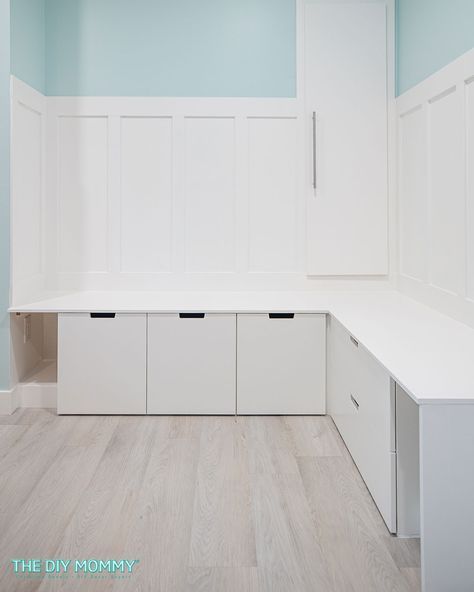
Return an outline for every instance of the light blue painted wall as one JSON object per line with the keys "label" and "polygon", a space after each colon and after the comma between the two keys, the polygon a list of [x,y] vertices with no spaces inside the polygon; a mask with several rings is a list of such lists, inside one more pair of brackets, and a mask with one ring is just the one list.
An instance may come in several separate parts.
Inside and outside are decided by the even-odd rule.
{"label": "light blue painted wall", "polygon": [[7,310],[9,303],[9,239],[10,167],[10,74],[10,0],[0,0],[0,390],[8,390],[10,386],[10,357],[9,316]]}
{"label": "light blue painted wall", "polygon": [[400,94],[424,79],[467,51],[474,47],[474,0],[397,0],[397,87]]}
{"label": "light blue painted wall", "polygon": [[11,0],[11,70],[14,75],[45,94],[45,79],[46,75],[45,62],[45,0]]}
{"label": "light blue painted wall", "polygon": [[46,46],[47,66],[46,83],[47,95],[234,96],[257,96],[290,97],[296,94],[296,0],[46,0]]}

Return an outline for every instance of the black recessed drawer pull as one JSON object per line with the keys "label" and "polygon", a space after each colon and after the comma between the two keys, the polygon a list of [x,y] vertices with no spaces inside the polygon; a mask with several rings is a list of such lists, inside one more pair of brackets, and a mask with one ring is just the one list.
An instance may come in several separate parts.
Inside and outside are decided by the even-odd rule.
{"label": "black recessed drawer pull", "polygon": [[182,319],[191,318],[203,318],[205,317],[205,313],[179,313],[179,318],[184,318]]}
{"label": "black recessed drawer pull", "polygon": [[90,317],[94,319],[99,318],[114,318],[116,317],[116,313],[104,312],[102,313],[90,313]]}
{"label": "black recessed drawer pull", "polygon": [[295,313],[269,313],[269,318],[272,319],[293,319],[295,315],[293,314]]}
{"label": "black recessed drawer pull", "polygon": [[350,396],[351,401],[356,409],[357,410],[359,410],[359,404],[355,398],[354,398],[352,394]]}
{"label": "black recessed drawer pull", "polygon": [[358,342],[354,337],[350,336],[350,337],[351,342],[356,346],[354,347],[358,347],[359,343]]}

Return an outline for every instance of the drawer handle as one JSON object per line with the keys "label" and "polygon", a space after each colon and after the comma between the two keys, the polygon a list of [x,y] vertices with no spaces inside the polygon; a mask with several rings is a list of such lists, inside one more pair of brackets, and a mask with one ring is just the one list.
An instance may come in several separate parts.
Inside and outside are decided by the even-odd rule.
{"label": "drawer handle", "polygon": [[187,319],[190,318],[203,318],[205,317],[205,313],[179,313],[179,318]]}
{"label": "drawer handle", "polygon": [[354,398],[352,394],[350,396],[351,401],[358,412],[359,408],[359,404],[355,398]]}
{"label": "drawer handle", "polygon": [[295,313],[269,313],[269,318],[272,319],[293,319],[295,315],[293,314]]}
{"label": "drawer handle", "polygon": [[358,341],[352,336],[350,336],[350,339],[352,343],[353,343],[355,347],[358,347],[359,345]]}
{"label": "drawer handle", "polygon": [[90,313],[90,317],[94,319],[101,318],[114,318],[116,317],[116,313],[113,313],[105,312],[103,313]]}

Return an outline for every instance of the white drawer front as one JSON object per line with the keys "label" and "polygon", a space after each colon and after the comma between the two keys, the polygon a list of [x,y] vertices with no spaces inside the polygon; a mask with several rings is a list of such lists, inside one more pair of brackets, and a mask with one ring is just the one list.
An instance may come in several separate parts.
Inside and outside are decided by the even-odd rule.
{"label": "white drawer front", "polygon": [[327,403],[328,410],[347,446],[351,451],[355,450],[359,440],[359,431],[358,412],[351,393],[356,393],[358,381],[358,350],[352,341],[348,332],[335,319],[330,317],[328,321],[328,351]]}
{"label": "white drawer front", "polygon": [[58,414],[146,414],[146,314],[116,314],[114,318],[100,317],[95,318],[87,313],[61,313],[58,320]]}
{"label": "white drawer front", "polygon": [[148,414],[235,414],[236,351],[236,314],[207,314],[201,317],[175,314],[151,314],[148,318],[148,387],[147,408]]}
{"label": "white drawer front", "polygon": [[360,406],[358,413],[360,425],[359,440],[356,462],[363,477],[390,531],[396,532],[395,499],[395,483],[396,459],[393,443],[391,391],[390,376],[380,364],[363,348],[359,345],[359,362],[360,366],[359,383],[357,390],[357,400]]}
{"label": "white drawer front", "polygon": [[237,385],[237,408],[239,414],[325,414],[325,314],[296,314],[289,318],[266,314],[238,314]]}
{"label": "white drawer front", "polygon": [[332,317],[329,322],[328,341],[328,410],[340,432],[390,531],[394,533],[396,529],[395,478],[396,457],[394,446],[394,435],[390,376],[366,350]]}

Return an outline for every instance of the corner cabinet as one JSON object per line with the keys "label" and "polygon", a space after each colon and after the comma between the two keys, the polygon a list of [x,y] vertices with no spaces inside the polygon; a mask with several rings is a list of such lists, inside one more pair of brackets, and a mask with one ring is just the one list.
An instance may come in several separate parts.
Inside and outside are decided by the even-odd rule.
{"label": "corner cabinet", "polygon": [[326,316],[322,314],[313,314],[271,313],[269,314],[239,314],[237,326],[237,413],[250,415],[267,414],[287,415],[296,414],[325,414],[326,410]]}
{"label": "corner cabinet", "polygon": [[388,186],[387,79],[387,6],[382,0],[377,2],[345,2],[321,1],[304,4],[304,81],[307,170],[306,178],[307,198],[307,274],[317,276],[360,275],[385,275],[388,270],[388,224],[387,220]]}

